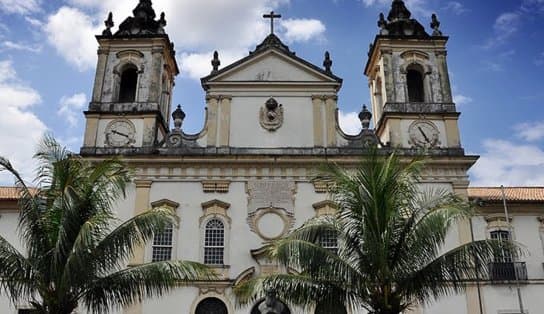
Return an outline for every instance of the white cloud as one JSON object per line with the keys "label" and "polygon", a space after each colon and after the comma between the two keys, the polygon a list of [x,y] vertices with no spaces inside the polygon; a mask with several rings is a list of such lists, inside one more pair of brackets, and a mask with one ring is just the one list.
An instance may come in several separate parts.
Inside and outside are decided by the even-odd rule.
{"label": "white cloud", "polygon": [[465,105],[470,103],[474,100],[472,98],[461,94],[455,94],[457,95],[453,95],[453,101],[458,105]]}
{"label": "white cloud", "polygon": [[536,122],[527,122],[516,125],[514,128],[517,132],[517,136],[521,138],[526,141],[536,141],[540,140],[544,138],[544,121],[540,121]]}
{"label": "white cloud", "polygon": [[[34,151],[35,145],[47,129],[45,125],[30,109],[41,102],[41,98],[38,92],[24,83],[20,81],[14,68],[11,61],[4,60],[0,62],[0,108],[2,108],[2,113],[0,116],[0,155],[7,157],[22,174],[25,178],[29,178],[35,167],[32,157]],[[13,184],[13,180],[11,176],[5,173],[0,173],[0,184]]]}
{"label": "white cloud", "polygon": [[[182,76],[191,78],[197,80],[210,74],[212,69],[211,62],[213,55],[213,51],[210,51],[202,53],[182,53],[177,56],[181,67]],[[232,50],[222,50],[219,54],[219,58],[221,62],[221,67],[228,65],[241,58],[244,57],[245,52],[241,50],[237,51]]]}
{"label": "white cloud", "polygon": [[496,47],[501,45],[505,43],[516,33],[517,33],[521,25],[522,18],[522,14],[517,11],[513,12],[506,12],[499,15],[496,19],[493,26],[494,34],[491,38],[488,39],[484,45],[484,48],[488,49]]}
{"label": "white cloud", "polygon": [[84,106],[87,102],[87,96],[83,93],[78,93],[71,96],[63,96],[60,101],[59,108],[56,114],[62,117],[68,122],[71,127],[77,126],[78,119]]}
{"label": "white cloud", "polygon": [[45,28],[49,43],[56,48],[57,52],[78,69],[82,71],[92,68],[96,63],[96,56],[97,44],[94,37],[99,32],[99,28],[93,26],[92,18],[78,9],[67,7],[61,7],[56,13],[48,17]]}
{"label": "white cloud", "polygon": [[500,185],[511,186],[530,186],[541,185],[544,181],[544,151],[536,146],[525,144],[518,144],[502,140],[490,139],[483,142],[484,152],[475,166],[471,169],[470,173],[473,186],[496,186]]}
{"label": "white cloud", "polygon": [[40,11],[41,0],[0,0],[0,11],[3,11],[7,13],[16,14],[27,14],[35,12]]}
{"label": "white cloud", "polygon": [[[156,0],[153,5],[157,15],[163,11],[167,13],[166,18],[168,23],[166,30],[176,45],[182,66],[182,74],[192,78],[198,78],[210,71],[210,51],[218,50],[221,56],[221,61],[224,66],[235,60],[229,57],[241,58],[266,36],[269,30],[268,22],[262,18],[263,13],[276,9],[280,6],[289,4],[290,0],[239,0],[233,1],[211,0]],[[107,16],[107,12],[112,11],[115,24],[119,25],[126,17],[131,16],[135,4],[135,0],[106,0],[102,1],[86,0],[68,0],[68,6],[63,7],[48,18],[45,27],[49,43],[71,64],[84,71],[95,66],[97,43],[93,37],[104,29],[102,22]],[[295,19],[284,21],[289,27],[280,27],[280,37],[293,41],[306,41],[323,35],[325,27],[322,22],[315,20]],[[289,24],[289,21],[297,22]]]}
{"label": "white cloud", "polygon": [[14,50],[25,51],[34,53],[38,53],[42,51],[42,47],[38,45],[29,45],[31,44],[13,42],[8,40],[9,41],[4,41],[1,45],[2,48],[9,50]]}
{"label": "white cloud", "polygon": [[450,11],[457,15],[461,15],[469,11],[463,4],[457,1],[449,1],[444,8],[445,10]]}
{"label": "white cloud", "polygon": [[306,42],[312,39],[321,39],[326,29],[325,25],[321,21],[314,19],[287,19],[281,21],[280,24],[284,27],[286,31],[284,36],[287,42],[293,42],[297,41],[302,42]]}
{"label": "white cloud", "polygon": [[351,135],[355,135],[359,134],[362,128],[361,123],[361,122],[358,117],[358,113],[356,112],[350,112],[344,113],[344,112],[340,110],[339,113],[339,123],[341,128],[344,132],[345,133]]}

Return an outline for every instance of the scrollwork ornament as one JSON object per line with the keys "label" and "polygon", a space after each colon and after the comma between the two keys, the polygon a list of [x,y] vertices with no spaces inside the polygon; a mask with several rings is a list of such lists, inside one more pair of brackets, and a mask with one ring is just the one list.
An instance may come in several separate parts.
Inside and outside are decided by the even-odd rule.
{"label": "scrollwork ornament", "polygon": [[278,129],[282,126],[284,118],[283,113],[283,106],[277,102],[274,98],[270,98],[260,110],[259,117],[260,125],[265,129],[269,131],[274,131]]}

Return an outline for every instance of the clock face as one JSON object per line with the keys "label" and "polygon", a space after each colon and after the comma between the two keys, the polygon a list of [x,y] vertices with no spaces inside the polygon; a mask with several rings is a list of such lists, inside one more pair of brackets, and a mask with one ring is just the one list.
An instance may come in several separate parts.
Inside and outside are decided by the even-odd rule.
{"label": "clock face", "polygon": [[106,137],[105,144],[112,147],[126,147],[131,145],[135,143],[135,138],[134,140],[135,132],[135,127],[130,121],[126,120],[113,120],[106,128],[105,133]]}
{"label": "clock face", "polygon": [[410,125],[409,130],[409,136],[410,138],[409,143],[415,147],[428,148],[434,148],[440,145],[439,136],[439,131],[435,124],[429,121],[422,120],[420,121],[416,121]]}

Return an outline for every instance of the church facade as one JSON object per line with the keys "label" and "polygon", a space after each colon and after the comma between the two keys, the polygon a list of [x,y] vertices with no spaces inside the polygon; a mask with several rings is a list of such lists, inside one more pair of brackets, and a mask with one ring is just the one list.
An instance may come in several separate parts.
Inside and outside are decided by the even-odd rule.
{"label": "church facade", "polygon": [[[203,130],[195,135],[183,132],[184,113],[180,107],[172,108],[172,93],[175,77],[180,71],[176,61],[174,47],[165,31],[166,22],[164,14],[157,16],[149,0],[140,0],[131,17],[127,18],[114,33],[112,16],[108,18],[104,32],[97,37],[99,44],[97,68],[91,103],[85,112],[86,126],[81,155],[92,161],[118,156],[135,169],[135,179],[125,199],[118,202],[117,211],[123,220],[154,206],[168,206],[176,210],[180,225],[171,227],[135,254],[132,264],[171,259],[199,261],[212,267],[221,275],[218,280],[183,287],[160,299],[152,299],[122,311],[133,314],[154,313],[261,313],[259,307],[263,301],[241,308],[235,305],[231,288],[237,283],[252,277],[281,270],[275,263],[264,258],[262,249],[269,241],[279,238],[312,217],[334,213],[336,206],[328,199],[326,183],[312,180],[319,165],[325,162],[335,162],[347,168],[354,168],[373,146],[386,153],[396,151],[408,160],[425,150],[429,157],[421,185],[444,188],[469,198],[467,170],[477,161],[477,156],[466,155],[461,143],[458,125],[459,113],[453,101],[447,64],[447,37],[441,33],[439,20],[433,15],[430,34],[414,19],[402,1],[395,0],[387,17],[381,14],[378,24],[379,32],[370,48],[364,70],[371,91],[372,113],[365,107],[359,114],[363,130],[357,135],[346,135],[339,126],[337,99],[343,80],[333,73],[331,57],[326,53],[322,67],[311,64],[295,54],[273,31],[246,57],[222,68],[218,52],[213,55],[210,75],[200,80],[206,95],[206,116]],[[509,278],[500,278],[502,285],[486,283],[470,285],[464,293],[415,309],[414,313],[520,313]],[[488,216],[476,218],[476,237],[491,237],[490,231],[501,231],[508,219],[489,208]],[[447,242],[450,247],[472,241],[471,225],[468,221],[455,227]],[[544,280],[536,278],[530,288],[524,287],[530,295],[544,291]],[[525,301],[532,314],[541,311],[537,298]],[[281,313],[314,313],[315,309],[285,309]],[[531,264],[530,275],[543,278],[542,270]],[[543,232],[535,213],[536,237]],[[538,257],[544,262],[541,245]],[[538,214],[539,204],[530,209]],[[483,194],[474,199],[487,200]],[[273,12],[266,17],[278,18]]]}

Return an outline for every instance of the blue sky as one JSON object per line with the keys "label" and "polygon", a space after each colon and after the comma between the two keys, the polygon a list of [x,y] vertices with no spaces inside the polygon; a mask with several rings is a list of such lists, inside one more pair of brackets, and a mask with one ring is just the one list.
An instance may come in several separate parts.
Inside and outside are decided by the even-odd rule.
{"label": "blue sky", "polygon": [[[450,36],[448,60],[457,105],[462,114],[460,124],[463,145],[468,153],[482,155],[481,159],[470,173],[474,185],[544,185],[544,0],[410,0],[406,0],[408,7],[424,26],[428,27],[431,13],[437,12],[444,34]],[[325,50],[330,51],[333,61],[333,72],[345,80],[339,100],[344,130],[354,133],[359,123],[356,116],[362,105],[369,102],[367,83],[363,70],[369,45],[377,32],[376,22],[379,12],[387,13],[391,0],[154,0],[156,12],[165,11],[168,22],[167,31],[175,43],[182,74],[177,78],[173,102],[182,105],[187,115],[184,126],[186,132],[197,133],[203,124],[205,102],[198,78],[211,71],[210,61],[213,50],[219,49],[222,67],[243,56],[264,38],[267,32],[267,25],[260,15],[273,9],[284,16],[277,27],[280,36],[300,57],[321,66]],[[33,166],[29,159],[41,134],[50,132],[76,152],[80,149],[84,127],[83,111],[87,105],[93,83],[96,58],[96,42],[93,35],[101,32],[107,12],[113,10],[116,26],[129,14],[138,0],[0,0],[0,155],[10,157],[17,166],[28,173]],[[7,184],[12,182],[5,176],[0,176],[0,183]]]}

